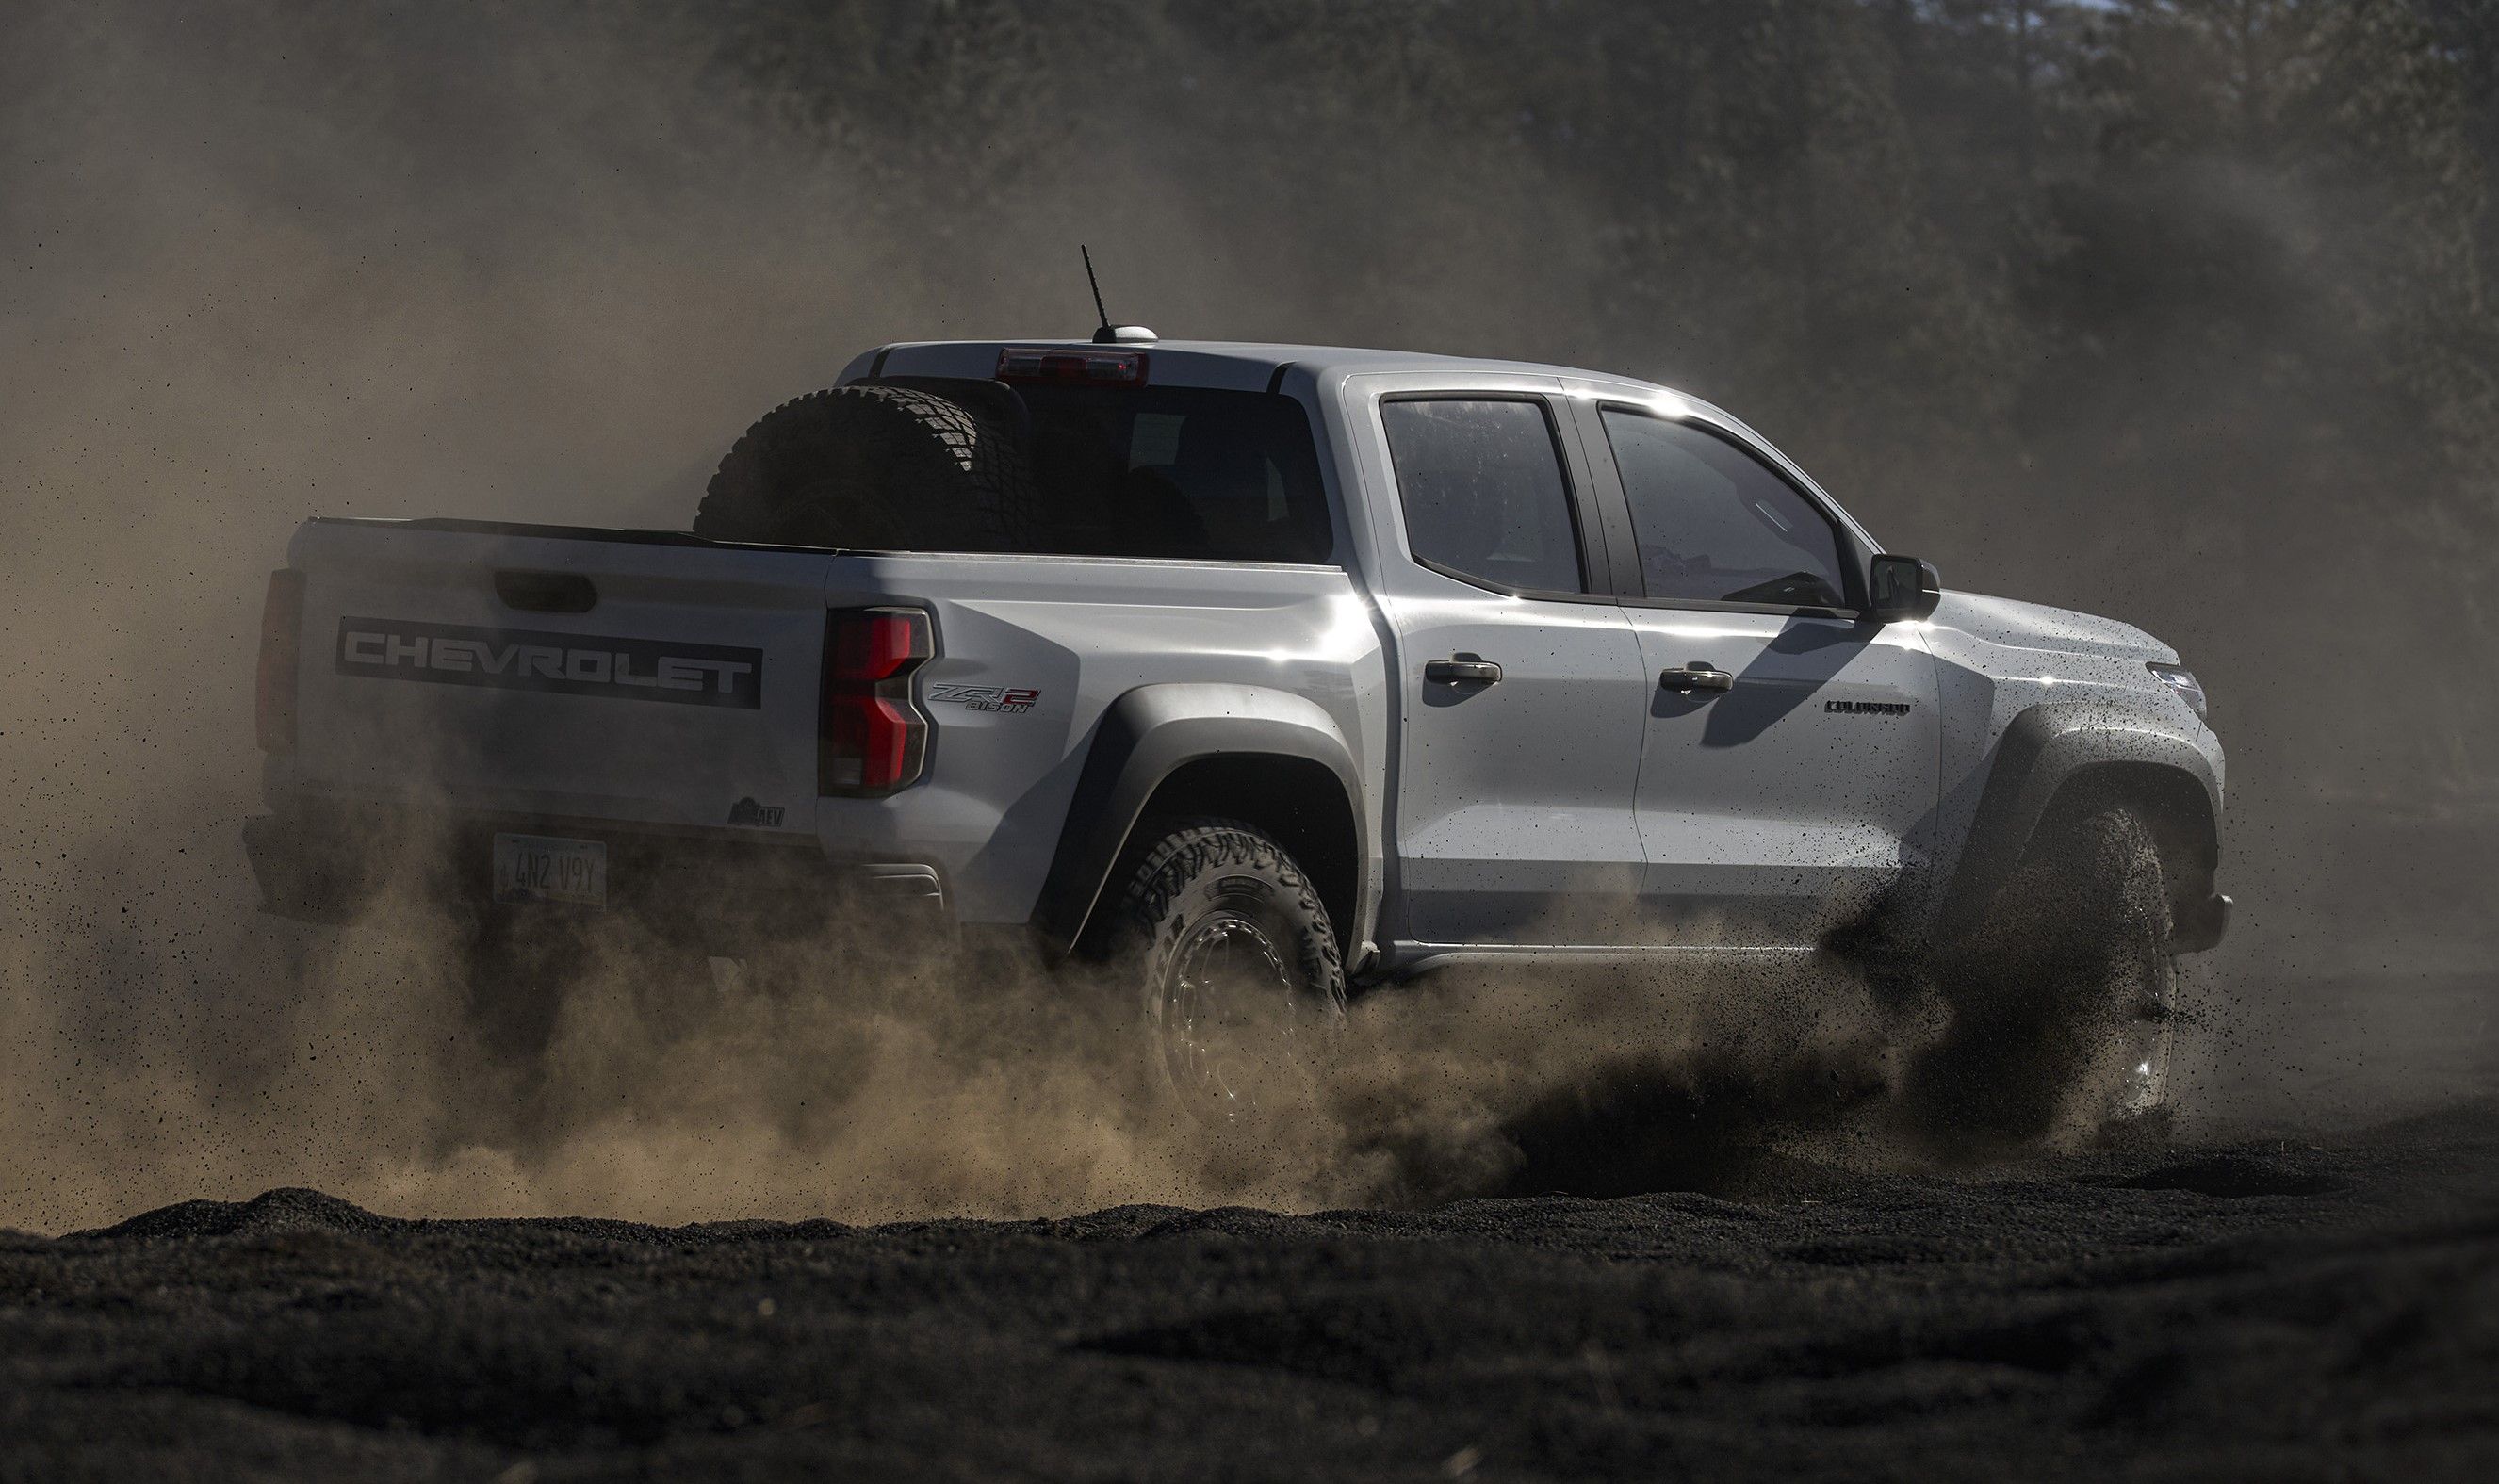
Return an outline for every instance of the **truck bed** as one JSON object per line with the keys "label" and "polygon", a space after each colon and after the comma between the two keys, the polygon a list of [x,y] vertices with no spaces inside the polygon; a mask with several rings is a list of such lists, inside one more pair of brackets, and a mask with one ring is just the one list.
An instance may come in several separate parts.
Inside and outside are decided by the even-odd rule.
{"label": "truck bed", "polygon": [[[941,876],[959,921],[1019,921],[1031,915],[1077,785],[1085,743],[1114,697],[1153,682],[1250,682],[1311,698],[1353,747],[1379,750],[1385,727],[1379,634],[1346,573],[1335,566],[1052,556],[870,552],[711,541],[680,532],[454,520],[312,520],[297,531],[288,558],[303,582],[294,744],[271,755],[266,790],[279,813],[350,807],[536,823],[567,834],[698,836],[728,843],[812,844],[829,860],[922,859]],[[914,677],[915,703],[930,725],[925,777],[888,797],[819,794],[819,709],[829,613],[892,605],[927,612],[938,652]]]}

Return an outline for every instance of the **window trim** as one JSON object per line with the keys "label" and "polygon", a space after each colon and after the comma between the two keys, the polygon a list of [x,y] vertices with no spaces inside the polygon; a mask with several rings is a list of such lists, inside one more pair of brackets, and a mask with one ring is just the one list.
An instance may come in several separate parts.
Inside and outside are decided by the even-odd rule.
{"label": "window trim", "polygon": [[[1865,567],[1868,556],[1851,526],[1830,502],[1789,475],[1764,448],[1731,429],[1704,418],[1676,418],[1624,399],[1600,395],[1583,401],[1587,436],[1602,445],[1612,497],[1635,544],[1631,560],[1616,579],[1637,582],[1638,592],[1619,592],[1616,600],[1626,607],[1823,617],[1864,621],[1867,612]],[[1688,427],[1729,444],[1752,460],[1807,503],[1831,527],[1842,564],[1845,605],[1797,605],[1691,598],[1650,597],[1637,551],[1637,523],[1603,417],[1607,411]]]}
{"label": "window trim", "polygon": [[[1610,604],[1620,601],[1613,591],[1597,503],[1581,462],[1586,451],[1578,446],[1576,423],[1571,424],[1572,438],[1565,440],[1565,420],[1555,405],[1555,394],[1517,390],[1435,389],[1381,393],[1376,400],[1407,559],[1424,569],[1482,591],[1526,600]],[[1577,592],[1518,588],[1461,571],[1418,553],[1414,548],[1405,488],[1392,438],[1387,436],[1386,405],[1413,402],[1525,403],[1538,405],[1542,412],[1562,481],[1583,590]]]}

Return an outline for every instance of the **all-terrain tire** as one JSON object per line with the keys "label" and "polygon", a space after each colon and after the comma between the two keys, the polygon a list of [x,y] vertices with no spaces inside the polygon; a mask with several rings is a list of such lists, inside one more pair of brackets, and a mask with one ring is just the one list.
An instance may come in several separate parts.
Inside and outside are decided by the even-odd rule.
{"label": "all-terrain tire", "polygon": [[1012,548],[1028,531],[1036,499],[1028,459],[1006,425],[949,398],[917,388],[872,385],[818,391],[786,403],[756,422],[729,452],[712,478],[692,525],[693,533],[712,539],[882,549],[990,551]]}
{"label": "all-terrain tire", "polygon": [[1342,953],[1327,911],[1306,875],[1282,845],[1252,825],[1214,818],[1141,824],[1111,916],[1110,958],[1137,986],[1150,1076],[1197,1114],[1225,1121],[1291,1113],[1316,1093],[1316,1079],[1344,1032],[1347,987]]}
{"label": "all-terrain tire", "polygon": [[2073,813],[2045,822],[2000,892],[1977,944],[1939,976],[1952,1019],[1944,1034],[1912,1067],[1907,1090],[1922,1118],[1933,1128],[1995,1145],[2074,1145],[2162,1137],[2171,1117],[2169,1070],[2178,1018],[2181,968],[2170,945],[2174,920],[2165,871],[2152,827],[2132,809],[2120,805]]}

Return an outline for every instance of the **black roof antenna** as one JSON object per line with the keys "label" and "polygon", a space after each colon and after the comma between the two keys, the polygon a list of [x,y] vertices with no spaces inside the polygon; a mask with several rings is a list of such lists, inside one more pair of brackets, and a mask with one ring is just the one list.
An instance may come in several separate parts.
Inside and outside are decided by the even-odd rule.
{"label": "black roof antenna", "polygon": [[1087,246],[1079,244],[1097,312],[1098,327],[1091,336],[1091,342],[1106,344],[1139,341],[1153,341],[1156,338],[1152,330],[1140,326],[1114,326],[1109,320]]}

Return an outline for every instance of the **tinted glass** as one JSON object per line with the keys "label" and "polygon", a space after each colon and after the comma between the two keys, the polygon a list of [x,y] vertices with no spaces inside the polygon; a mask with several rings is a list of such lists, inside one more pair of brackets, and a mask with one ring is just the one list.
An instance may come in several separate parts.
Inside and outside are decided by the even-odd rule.
{"label": "tinted glass", "polygon": [[1389,401],[1381,409],[1402,493],[1410,544],[1417,558],[1497,587],[1524,591],[1577,593],[1585,591],[1574,517],[1554,436],[1543,405],[1534,401]]}
{"label": "tinted glass", "polygon": [[1696,599],[1801,606],[1845,607],[1847,587],[1837,531],[1819,508],[1772,469],[1727,439],[1687,424],[1606,408],[1602,415],[1630,506],[1647,595],[1650,599]]}
{"label": "tinted glass", "polygon": [[897,378],[899,382],[943,391],[1003,422],[1010,411],[1038,485],[1038,505],[1022,521],[1015,550],[1038,554],[1321,563],[1332,556],[1332,529],[1309,422],[1300,404],[1285,395],[1185,387],[999,386]]}
{"label": "tinted glass", "polygon": [[1190,388],[1111,388],[1033,386],[1020,389],[1032,422],[1030,443],[1047,512],[1051,549],[1069,553],[1288,562],[1324,562],[1332,549],[1330,523],[1308,421],[1299,403],[1280,394]]}

